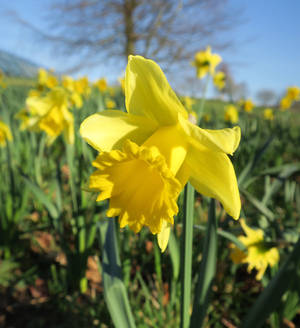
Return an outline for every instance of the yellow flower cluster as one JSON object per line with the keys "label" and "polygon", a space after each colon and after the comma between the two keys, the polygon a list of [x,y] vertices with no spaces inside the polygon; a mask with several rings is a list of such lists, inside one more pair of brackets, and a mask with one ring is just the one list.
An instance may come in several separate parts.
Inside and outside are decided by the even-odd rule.
{"label": "yellow flower cluster", "polygon": [[264,240],[264,235],[263,230],[259,229],[253,229],[246,225],[245,219],[240,219],[241,225],[246,235],[247,236],[239,236],[238,239],[244,244],[248,251],[245,252],[241,250],[234,245],[232,247],[231,258],[235,264],[244,263],[248,263],[248,270],[249,274],[255,268],[257,272],[256,277],[257,280],[261,280],[268,266],[272,267],[279,262],[279,253],[277,248],[273,247],[269,247]]}
{"label": "yellow flower cluster", "polygon": [[286,95],[281,99],[280,103],[280,107],[281,111],[284,111],[290,108],[295,101],[299,101],[300,99],[300,88],[296,86],[292,86],[287,88]]}
{"label": "yellow flower cluster", "polygon": [[45,131],[48,137],[47,143],[50,144],[62,133],[65,135],[67,142],[72,144],[74,141],[74,121],[73,114],[68,109],[69,104],[68,99],[68,94],[65,89],[59,87],[55,87],[42,97],[39,93],[32,91],[26,99],[26,108],[20,111],[16,116],[22,121],[21,130],[26,129],[37,131]]}
{"label": "yellow flower cluster", "polygon": [[107,217],[119,216],[120,227],[128,226],[137,233],[144,226],[148,227],[153,234],[157,234],[159,246],[163,252],[168,244],[170,229],[178,212],[177,197],[189,179],[197,191],[207,196],[218,199],[223,205],[228,214],[238,220],[241,204],[234,168],[227,154],[232,154],[240,143],[240,128],[217,130],[204,130],[189,121],[187,112],[171,88],[161,69],[154,61],[138,56],[130,56],[125,75],[125,102],[127,113],[121,111],[109,110],[92,115],[83,121],[80,128],[81,136],[100,153],[92,165],[97,169],[90,177],[90,188],[100,193],[97,200],[110,199]]}

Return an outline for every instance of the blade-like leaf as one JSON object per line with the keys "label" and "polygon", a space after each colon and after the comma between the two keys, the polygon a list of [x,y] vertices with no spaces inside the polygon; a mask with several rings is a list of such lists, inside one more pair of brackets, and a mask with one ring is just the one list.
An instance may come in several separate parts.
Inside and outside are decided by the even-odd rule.
{"label": "blade-like leaf", "polygon": [[202,261],[201,260],[200,269],[197,283],[195,293],[192,316],[191,317],[191,328],[196,328],[202,327],[203,321],[205,317],[209,304],[210,294],[211,296],[212,285],[216,270],[217,252],[217,224],[215,212],[215,201],[211,199],[208,219],[207,232],[205,236]]}
{"label": "blade-like leaf", "polygon": [[100,239],[102,248],[103,259],[102,266],[102,270],[105,299],[114,325],[118,328],[129,328],[136,327],[134,321],[129,302],[125,286],[122,279],[122,273],[116,237],[114,220],[105,218],[99,222]]}

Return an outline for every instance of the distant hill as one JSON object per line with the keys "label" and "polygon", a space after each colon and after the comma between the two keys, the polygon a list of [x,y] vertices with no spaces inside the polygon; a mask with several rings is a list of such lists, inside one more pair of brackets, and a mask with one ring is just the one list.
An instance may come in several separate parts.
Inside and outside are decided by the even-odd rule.
{"label": "distant hill", "polygon": [[39,66],[30,61],[2,50],[0,50],[0,68],[7,76],[22,77],[33,78],[37,76],[37,74]]}

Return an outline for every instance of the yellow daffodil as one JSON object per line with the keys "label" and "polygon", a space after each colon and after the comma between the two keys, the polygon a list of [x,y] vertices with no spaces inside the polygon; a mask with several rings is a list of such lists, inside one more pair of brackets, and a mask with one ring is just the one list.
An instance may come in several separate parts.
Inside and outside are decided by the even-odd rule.
{"label": "yellow daffodil", "polygon": [[69,98],[72,105],[73,105],[77,108],[81,108],[83,104],[82,98],[81,95],[75,92],[74,92],[70,94]]}
{"label": "yellow daffodil", "polygon": [[26,99],[26,109],[21,111],[18,116],[22,121],[21,129],[28,129],[45,131],[48,136],[48,144],[50,144],[63,132],[67,141],[72,144],[74,141],[74,121],[72,113],[69,112],[68,107],[68,95],[64,89],[58,87],[53,89],[43,97],[36,96],[34,95]]}
{"label": "yellow daffodil", "polygon": [[196,54],[193,63],[192,61],[192,65],[196,67],[197,75],[198,78],[201,79],[205,77],[208,74],[214,75],[215,69],[218,64],[222,61],[222,58],[217,54],[212,54],[211,51],[211,47],[209,46],[205,49],[207,50],[200,51]]}
{"label": "yellow daffodil", "polygon": [[213,82],[217,89],[218,88],[220,90],[224,89],[226,80],[226,76],[224,72],[220,71],[216,73],[215,73],[213,77]]}
{"label": "yellow daffodil", "polygon": [[281,111],[285,111],[291,107],[292,105],[292,101],[287,97],[285,97],[281,99],[280,104],[280,109]]}
{"label": "yellow daffodil", "polygon": [[106,79],[105,78],[101,78],[103,79],[100,79],[93,84],[98,88],[100,92],[105,92],[107,89],[108,88]]}
{"label": "yellow daffodil", "polygon": [[5,88],[6,86],[5,82],[4,81],[4,74],[2,70],[0,68],[0,87]]}
{"label": "yellow daffodil", "polygon": [[53,75],[48,73],[45,69],[41,68],[40,67],[38,74],[38,84],[41,86],[45,86],[50,89],[51,89],[57,86],[58,85],[58,81],[56,77]]}
{"label": "yellow daffodil", "polygon": [[296,101],[300,100],[300,88],[296,86],[291,86],[293,87],[288,87],[286,95],[286,97],[292,101]]}
{"label": "yellow daffodil", "polygon": [[266,120],[270,120],[270,121],[274,120],[274,114],[272,109],[270,108],[266,108],[263,113],[264,117]]}
{"label": "yellow daffodil", "polygon": [[68,76],[63,76],[62,79],[62,84],[63,88],[64,88],[69,91],[72,92],[74,92],[75,87],[74,84],[74,79],[72,77]]}
{"label": "yellow daffodil", "polygon": [[0,147],[5,147],[7,143],[7,141],[12,141],[13,138],[12,135],[10,128],[3,122],[0,119]]}
{"label": "yellow daffodil", "polygon": [[97,169],[90,177],[90,189],[100,192],[97,200],[111,199],[107,213],[108,217],[119,216],[120,227],[128,226],[137,233],[144,226],[148,227],[153,234],[157,234],[160,247],[163,252],[168,244],[170,228],[178,211],[177,198],[188,179],[201,194],[218,199],[233,218],[238,219],[241,205],[234,168],[227,154],[232,154],[238,146],[240,139],[240,128],[217,130],[204,130],[189,122],[187,112],[171,88],[161,69],[154,61],[138,56],[129,56],[125,79],[125,101],[127,112],[108,110],[91,116],[84,120],[80,128],[81,136],[100,153],[92,165]]}
{"label": "yellow daffodil", "polygon": [[253,229],[246,225],[245,220],[241,218],[240,222],[246,236],[239,236],[238,238],[245,246],[247,248],[247,252],[244,252],[235,246],[233,246],[231,257],[234,263],[238,264],[241,263],[248,263],[248,272],[250,273],[253,269],[257,269],[256,279],[261,280],[268,266],[272,267],[279,262],[279,253],[277,248],[273,247],[269,247],[264,240],[264,235],[263,230],[259,229]]}
{"label": "yellow daffodil", "polygon": [[239,104],[240,104],[241,107],[245,112],[250,113],[252,112],[254,105],[252,101],[250,100],[252,99],[249,99],[245,100],[240,100]]}
{"label": "yellow daffodil", "polygon": [[83,77],[75,81],[74,82],[74,88],[75,92],[76,92],[81,95],[87,96],[91,93],[91,89],[89,85],[89,82],[87,77]]}
{"label": "yellow daffodil", "polygon": [[106,108],[111,109],[115,108],[116,106],[116,104],[114,100],[110,99],[106,99],[105,103],[106,107]]}
{"label": "yellow daffodil", "polygon": [[225,112],[224,117],[225,121],[227,121],[233,123],[237,123],[238,121],[238,112],[237,108],[233,105],[227,105],[229,106],[225,106]]}

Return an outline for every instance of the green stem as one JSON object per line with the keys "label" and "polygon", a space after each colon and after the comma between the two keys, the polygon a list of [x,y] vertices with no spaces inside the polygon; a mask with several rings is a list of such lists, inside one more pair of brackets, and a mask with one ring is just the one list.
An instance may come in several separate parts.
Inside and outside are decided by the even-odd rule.
{"label": "green stem", "polygon": [[36,179],[39,186],[41,186],[42,182],[42,175],[41,170],[43,158],[45,146],[46,140],[46,135],[43,133],[41,137],[40,144],[39,143],[39,148],[38,157],[36,161]]}
{"label": "green stem", "polygon": [[210,79],[210,75],[208,73],[206,80],[203,90],[202,96],[200,104],[200,107],[198,113],[199,118],[198,121],[198,125],[199,125],[203,112],[206,99],[206,95]]}
{"label": "green stem", "polygon": [[194,189],[189,182],[185,188],[184,209],[183,234],[182,238],[181,251],[181,258],[183,271],[181,277],[181,321],[180,328],[186,328],[189,326],[190,314],[191,284],[192,266],[192,253],[193,231],[194,205]]}
{"label": "green stem", "polygon": [[66,143],[67,155],[67,159],[68,165],[70,172],[70,184],[71,194],[73,206],[74,211],[77,213],[78,209],[77,199],[76,194],[76,189],[74,171],[73,161],[74,159],[74,149],[73,145]]}

